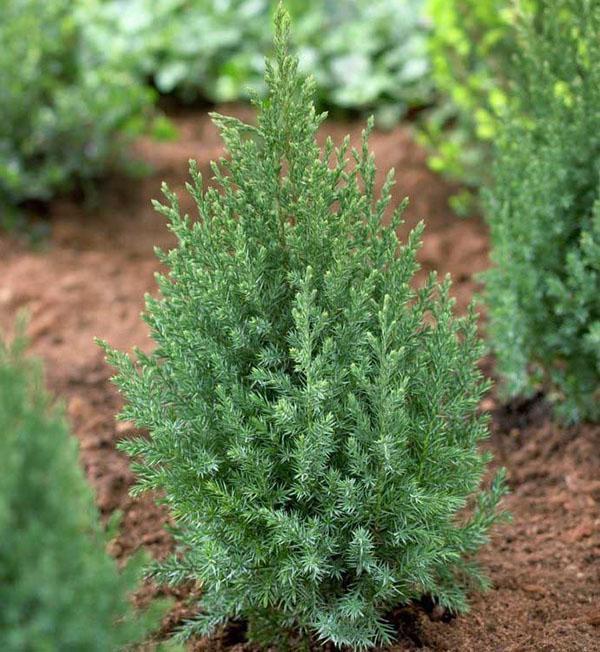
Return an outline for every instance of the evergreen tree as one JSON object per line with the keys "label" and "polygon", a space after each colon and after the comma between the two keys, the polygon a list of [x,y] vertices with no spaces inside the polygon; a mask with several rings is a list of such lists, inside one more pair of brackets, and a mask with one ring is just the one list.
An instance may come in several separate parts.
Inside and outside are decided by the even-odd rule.
{"label": "evergreen tree", "polygon": [[512,92],[518,106],[503,123],[497,147],[493,186],[487,197],[487,212],[491,229],[493,269],[487,274],[487,299],[490,310],[490,332],[507,394],[514,395],[545,388],[568,420],[600,419],[600,5],[594,0],[542,0],[536,17],[523,20],[520,27],[519,77],[513,80]]}
{"label": "evergreen tree", "polygon": [[218,186],[205,190],[195,163],[189,188],[199,210],[198,221],[181,214],[176,196],[164,186],[167,204],[155,206],[167,216],[179,246],[159,256],[171,271],[158,279],[162,297],[148,298],[145,317],[157,346],[150,356],[137,351],[137,360],[107,347],[109,361],[117,368],[116,382],[128,401],[122,415],[151,434],[127,441],[123,448],[137,460],[138,490],[160,489],[177,523],[178,554],[153,569],[159,581],[199,580],[204,588],[198,616],[186,625],[183,634],[207,633],[231,617],[247,619],[250,637],[263,642],[279,640],[292,629],[335,643],[362,648],[393,639],[393,629],[384,616],[390,608],[427,593],[449,610],[464,611],[468,587],[486,585],[473,556],[485,541],[504,487],[499,476],[488,493],[478,489],[489,456],[479,453],[478,442],[487,435],[486,418],[476,411],[485,387],[476,363],[481,353],[473,311],[466,318],[454,318],[448,280],[438,283],[433,275],[419,291],[412,287],[422,226],[413,231],[404,246],[397,238],[403,207],[398,208],[387,228],[381,221],[391,200],[392,173],[377,198],[374,159],[368,150],[366,129],[361,150],[350,150],[347,138],[338,150],[329,139],[321,152],[314,138],[325,116],[315,114],[312,81],[299,77],[296,59],[288,54],[288,20],[280,10],[273,58],[266,66],[267,99],[256,102],[259,112],[257,127],[215,114],[230,156],[212,167]]}
{"label": "evergreen tree", "polygon": [[23,343],[20,338],[11,347],[0,341],[0,550],[0,649],[4,652],[112,652],[143,637],[157,621],[151,614],[135,614],[128,597],[139,577],[140,563],[129,564],[123,573],[118,572],[115,562],[105,551],[106,538],[100,527],[91,492],[78,466],[75,440],[68,432],[61,414],[52,407],[42,386],[40,370],[36,364],[22,357]]}

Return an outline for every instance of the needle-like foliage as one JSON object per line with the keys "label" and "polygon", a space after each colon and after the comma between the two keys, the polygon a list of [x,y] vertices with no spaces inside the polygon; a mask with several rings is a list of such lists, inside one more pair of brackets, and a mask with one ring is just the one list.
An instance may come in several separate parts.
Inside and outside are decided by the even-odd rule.
{"label": "needle-like foliage", "polygon": [[120,573],[115,562],[105,550],[106,536],[100,526],[91,491],[78,465],[76,442],[68,431],[61,414],[51,405],[42,383],[38,365],[23,356],[23,341],[20,337],[10,346],[0,340],[0,533],[0,649],[4,652],[34,652],[65,651],[115,652],[124,646],[142,640],[158,622],[159,607],[150,613],[136,613],[129,601],[129,593],[134,590],[141,571],[139,560]]}
{"label": "needle-like foliage", "polygon": [[493,269],[487,274],[487,297],[490,310],[490,332],[507,393],[512,395],[544,388],[567,420],[600,419],[600,5],[594,0],[540,0],[538,14],[520,23],[519,77],[513,80],[512,92],[519,106],[510,112],[500,131],[494,174],[494,185],[487,197],[487,211],[491,229]]}
{"label": "needle-like foliage", "polygon": [[398,209],[387,227],[382,221],[391,200],[392,174],[377,198],[374,160],[367,147],[368,128],[360,152],[349,148],[347,139],[338,150],[329,139],[321,151],[314,138],[325,116],[314,113],[313,82],[299,77],[296,59],[288,54],[288,22],[283,12],[278,13],[274,60],[267,62],[268,97],[259,103],[258,126],[215,115],[230,156],[213,167],[217,185],[205,191],[195,164],[188,189],[198,204],[198,221],[181,215],[176,196],[165,187],[168,204],[156,207],[167,216],[179,246],[159,257],[171,271],[159,279],[161,298],[148,298],[145,317],[157,346],[151,356],[137,352],[137,361],[107,347],[109,362],[119,370],[115,380],[128,401],[122,415],[151,433],[128,441],[123,448],[137,460],[138,490],[160,489],[178,525],[179,552],[154,572],[163,581],[199,580],[204,588],[198,616],[184,628],[186,634],[209,632],[229,618],[247,619],[251,638],[271,642],[293,629],[360,649],[393,639],[394,632],[385,615],[391,607],[426,594],[453,611],[465,610],[467,587],[486,584],[472,558],[486,539],[503,487],[499,477],[489,493],[478,490],[488,458],[477,450],[487,433],[486,418],[476,410],[485,385],[476,364],[481,352],[474,315],[455,319],[448,281],[439,284],[433,275],[419,291],[412,288],[422,227],[417,227],[402,246],[397,237],[403,206]]}

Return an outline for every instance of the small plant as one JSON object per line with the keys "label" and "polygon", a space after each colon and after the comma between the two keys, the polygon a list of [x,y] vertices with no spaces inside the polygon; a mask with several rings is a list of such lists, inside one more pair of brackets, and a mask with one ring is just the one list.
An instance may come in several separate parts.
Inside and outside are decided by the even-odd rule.
{"label": "small plant", "polygon": [[58,192],[68,190],[78,183],[84,185],[103,173],[122,158],[122,146],[143,129],[152,98],[151,93],[135,79],[126,63],[105,62],[103,54],[91,46],[87,34],[86,12],[92,3],[83,0],[3,0],[0,24],[0,89],[0,226],[6,225],[18,205],[29,200],[47,200]]}
{"label": "small plant", "polygon": [[124,645],[140,640],[159,619],[150,614],[135,613],[127,598],[139,576],[139,563],[132,563],[121,573],[105,550],[106,538],[100,527],[91,492],[78,466],[75,439],[70,436],[60,413],[52,406],[43,388],[38,365],[23,357],[23,340],[19,339],[9,346],[0,341],[0,556],[0,649],[7,652],[62,650],[116,651]]}
{"label": "small plant", "polygon": [[590,0],[542,0],[538,18],[522,21],[518,66],[522,73],[514,82],[512,92],[520,105],[529,107],[525,121],[520,111],[511,112],[499,134],[493,186],[487,197],[487,212],[491,228],[493,269],[487,274],[487,299],[490,310],[490,331],[507,394],[514,395],[545,387],[567,419],[600,418],[600,116],[600,5]]}
{"label": "small plant", "polygon": [[205,190],[194,162],[189,190],[199,209],[197,222],[181,215],[176,196],[164,187],[169,204],[155,206],[168,217],[179,247],[159,255],[171,273],[158,277],[162,298],[147,298],[146,319],[158,348],[149,356],[137,351],[137,361],[104,345],[127,403],[122,415],[151,434],[127,441],[122,448],[136,459],[137,491],[160,489],[176,520],[179,552],[153,570],[161,582],[201,581],[203,594],[198,616],[184,627],[184,635],[208,633],[231,617],[247,619],[250,638],[263,642],[280,640],[293,629],[338,644],[361,648],[391,641],[395,631],[385,616],[390,608],[426,594],[451,611],[465,611],[467,589],[487,586],[473,556],[487,538],[504,485],[499,475],[488,492],[479,489],[489,456],[478,451],[478,442],[487,435],[487,418],[477,412],[478,401],[487,387],[476,365],[481,352],[473,311],[465,318],[453,318],[448,279],[440,284],[433,275],[422,289],[412,289],[422,227],[418,227],[402,247],[397,236],[403,205],[394,214],[388,227],[381,222],[391,201],[392,173],[376,198],[374,157],[368,152],[366,129],[361,150],[349,150],[348,138],[338,150],[329,139],[322,151],[314,139],[324,116],[316,114],[312,100],[314,84],[298,75],[297,60],[287,53],[288,20],[278,13],[275,58],[266,64],[267,98],[258,102],[258,126],[214,115],[231,156],[212,168],[219,186]]}

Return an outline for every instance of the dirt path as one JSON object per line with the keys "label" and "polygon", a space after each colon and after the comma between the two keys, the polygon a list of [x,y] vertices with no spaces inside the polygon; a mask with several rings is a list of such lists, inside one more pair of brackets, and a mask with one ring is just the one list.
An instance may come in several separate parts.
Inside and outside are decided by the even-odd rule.
{"label": "dirt path", "polygon": [[[193,209],[183,189],[187,176],[187,159],[194,157],[209,178],[208,162],[222,153],[215,130],[204,114],[183,113],[175,118],[182,136],[177,143],[139,143],[139,154],[155,166],[154,174],[142,180],[110,180],[101,190],[103,205],[87,210],[69,201],[57,202],[50,211],[52,237],[43,251],[33,252],[6,236],[0,236],[0,328],[9,330],[16,312],[25,306],[31,314],[30,335],[33,351],[45,359],[49,388],[66,399],[70,421],[81,444],[82,462],[97,494],[99,508],[105,516],[119,508],[123,513],[122,531],[111,550],[120,559],[141,547],[157,557],[168,553],[171,543],[162,528],[166,517],[149,497],[133,500],[126,493],[133,480],[126,458],[115,450],[115,443],[130,432],[113,421],[121,401],[108,381],[110,373],[92,339],[96,335],[123,349],[152,346],[140,317],[144,292],[155,291],[153,275],[158,268],[152,247],[173,244],[162,219],[150,207],[150,198],[158,196],[160,181],[164,178],[179,195],[186,210]],[[491,445],[499,462],[507,466],[513,493],[506,501],[515,521],[494,534],[493,543],[480,555],[496,587],[488,594],[474,598],[470,614],[448,623],[432,620],[422,608],[400,609],[397,620],[401,638],[393,650],[504,651],[600,651],[600,511],[600,428],[587,425],[567,430],[552,423],[542,402],[512,410],[496,409]],[[389,133],[375,133],[371,142],[381,173],[389,166],[397,168],[396,202],[407,195],[412,199],[407,215],[407,229],[422,218],[428,223],[420,257],[425,270],[436,268],[442,273],[452,272],[459,309],[463,310],[477,287],[473,275],[488,266],[486,228],[476,219],[465,221],[451,216],[446,203],[452,189],[427,170],[423,152],[414,144],[409,127],[402,126]],[[244,649],[233,632],[191,644],[196,650]],[[190,590],[181,589],[176,606],[164,622],[164,635],[189,613],[183,600]],[[339,142],[347,131],[358,141],[361,125],[335,123],[327,131]],[[140,592],[141,603],[161,592],[150,585]],[[228,106],[224,111],[247,116],[247,110]],[[495,408],[494,398],[487,398],[485,406]]]}

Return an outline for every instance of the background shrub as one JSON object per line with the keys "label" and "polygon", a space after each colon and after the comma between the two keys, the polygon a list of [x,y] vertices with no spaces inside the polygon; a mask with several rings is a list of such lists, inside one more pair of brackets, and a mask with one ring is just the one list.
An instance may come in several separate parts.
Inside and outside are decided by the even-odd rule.
{"label": "background shrub", "polygon": [[490,309],[490,329],[500,372],[510,395],[531,391],[542,385],[551,390],[551,396],[562,404],[562,414],[571,419],[600,417],[600,125],[600,5],[590,0],[542,0],[538,17],[523,21],[517,62],[521,73],[511,88],[519,105],[528,107],[525,118],[520,110],[513,110],[499,131],[493,188],[487,198],[488,217],[491,228],[493,269],[487,274],[487,298]]}
{"label": "background shrub", "polygon": [[128,565],[122,574],[118,572],[114,560],[105,552],[106,538],[100,527],[91,492],[79,468],[75,440],[69,435],[61,414],[53,408],[43,388],[39,366],[22,356],[23,342],[19,340],[10,347],[0,341],[0,551],[0,649],[7,652],[66,650],[114,651],[145,636],[152,625],[158,624],[157,618],[149,614],[134,613],[127,599],[139,576],[139,563]]}
{"label": "background shrub", "polygon": [[[105,0],[102,19],[97,21],[96,36],[99,42],[114,41],[115,33],[121,41],[117,48],[135,57],[144,73],[152,78],[161,93],[175,93],[188,102],[200,96],[216,102],[248,98],[249,88],[264,92],[264,57],[270,49],[272,40],[271,19],[276,3],[270,0]],[[296,26],[295,40],[299,50],[302,69],[315,75],[320,100],[325,105],[356,109],[379,107],[383,118],[389,122],[401,116],[408,106],[423,103],[429,96],[428,62],[426,50],[426,28],[423,16],[423,0],[348,0],[341,2],[306,0],[290,0],[286,5],[294,17]]]}
{"label": "background shrub", "polygon": [[137,354],[137,362],[109,348],[109,360],[118,370],[116,381],[128,401],[122,416],[149,430],[151,436],[129,440],[123,448],[137,459],[138,491],[160,488],[177,521],[180,554],[154,570],[162,581],[199,580],[204,588],[200,613],[186,628],[187,634],[208,632],[228,618],[248,618],[250,637],[269,642],[294,627],[329,641],[361,648],[390,640],[394,631],[384,616],[390,607],[427,594],[451,610],[465,610],[467,588],[486,584],[472,556],[486,539],[503,486],[498,477],[490,493],[478,489],[489,456],[478,452],[478,442],[487,435],[486,417],[477,413],[478,402],[486,386],[476,365],[482,349],[477,340],[475,317],[453,318],[448,281],[438,285],[433,275],[418,292],[412,288],[421,230],[417,228],[403,247],[396,234],[402,207],[387,228],[381,221],[390,202],[391,174],[380,197],[375,197],[375,164],[365,136],[362,151],[352,151],[353,167],[347,160],[348,140],[337,150],[330,141],[322,152],[314,139],[323,117],[314,113],[312,82],[303,82],[285,49],[286,31],[278,33],[276,59],[266,67],[267,98],[261,103],[257,128],[223,116],[214,117],[232,158],[213,168],[221,189],[203,190],[201,178],[193,165],[191,191],[201,218],[194,223],[180,213],[176,197],[165,188],[169,206],[156,205],[168,218],[180,245],[161,257],[171,272],[160,280],[161,299],[148,298],[146,318],[157,346],[152,355]]}
{"label": "background shrub", "polygon": [[141,131],[152,96],[132,75],[125,60],[108,62],[103,53],[95,49],[86,35],[88,12],[93,10],[94,2],[85,0],[3,0],[0,39],[2,50],[0,57],[0,222],[6,220],[10,207],[27,200],[47,200],[57,192],[71,188],[76,183],[86,183],[103,173],[108,166],[121,161],[122,146],[127,140]]}
{"label": "background shrub", "polygon": [[[428,115],[424,135],[425,142],[433,151],[429,162],[433,169],[476,190],[489,179],[492,143],[496,134],[498,120],[509,102],[507,91],[508,80],[515,75],[513,58],[517,50],[517,35],[515,24],[519,13],[532,13],[536,6],[535,0],[526,0],[516,3],[511,0],[428,0],[427,10],[433,22],[429,43],[433,81],[439,95],[434,109]],[[459,211],[470,208],[468,193],[454,197],[454,207]]]}

